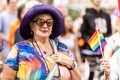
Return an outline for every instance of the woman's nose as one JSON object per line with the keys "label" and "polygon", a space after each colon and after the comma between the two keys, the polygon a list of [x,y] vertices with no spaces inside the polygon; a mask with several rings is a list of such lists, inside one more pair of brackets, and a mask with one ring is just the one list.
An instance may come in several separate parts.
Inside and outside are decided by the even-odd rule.
{"label": "woman's nose", "polygon": [[43,27],[48,27],[46,23],[44,23]]}

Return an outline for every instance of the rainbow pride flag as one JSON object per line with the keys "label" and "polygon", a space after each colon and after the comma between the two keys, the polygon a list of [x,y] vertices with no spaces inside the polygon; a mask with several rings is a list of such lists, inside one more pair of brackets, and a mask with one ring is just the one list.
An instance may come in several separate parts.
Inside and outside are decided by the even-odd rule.
{"label": "rainbow pride flag", "polygon": [[120,18],[120,0],[118,0],[118,15]]}
{"label": "rainbow pride flag", "polygon": [[101,51],[107,43],[103,35],[100,31],[101,30],[96,30],[93,34],[88,41],[88,43],[93,51],[97,54],[99,54],[97,55],[101,54]]}

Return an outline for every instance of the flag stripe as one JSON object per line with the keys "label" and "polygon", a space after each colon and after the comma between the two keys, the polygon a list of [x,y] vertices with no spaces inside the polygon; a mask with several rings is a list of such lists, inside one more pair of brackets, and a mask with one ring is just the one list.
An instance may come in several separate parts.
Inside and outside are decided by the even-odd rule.
{"label": "flag stripe", "polygon": [[99,55],[100,55],[101,52],[100,49],[95,53]]}
{"label": "flag stripe", "polygon": [[104,38],[103,34],[99,32],[100,37],[99,35],[100,39],[104,39]]}
{"label": "flag stripe", "polygon": [[90,39],[88,43],[91,44],[92,44],[96,41],[98,41],[98,35],[95,35],[91,40]]}
{"label": "flag stripe", "polygon": [[97,52],[100,48],[99,44],[94,51]]}
{"label": "flag stripe", "polygon": [[100,54],[102,49],[100,48],[103,48],[107,43],[103,35],[100,31],[101,30],[96,30],[93,34],[91,38],[90,36],[90,40],[89,38],[88,43],[93,51],[97,54]]}
{"label": "flag stripe", "polygon": [[93,44],[89,46],[93,49],[91,50],[94,50],[98,47],[99,43],[98,41],[96,44]]}
{"label": "flag stripe", "polygon": [[92,44],[91,42],[89,43],[91,47],[93,47],[97,44],[99,44],[99,42],[98,39],[94,40]]}
{"label": "flag stripe", "polygon": [[89,44],[92,40],[96,39],[97,35],[96,37],[97,33],[96,31],[95,31],[92,36],[92,38],[91,36],[89,40],[88,41]]}
{"label": "flag stripe", "polygon": [[118,0],[118,16],[120,16],[120,0]]}
{"label": "flag stripe", "polygon": [[100,46],[98,45],[92,50],[96,52],[97,50]]}
{"label": "flag stripe", "polygon": [[108,43],[105,42],[104,41],[101,45],[101,47],[103,47]]}

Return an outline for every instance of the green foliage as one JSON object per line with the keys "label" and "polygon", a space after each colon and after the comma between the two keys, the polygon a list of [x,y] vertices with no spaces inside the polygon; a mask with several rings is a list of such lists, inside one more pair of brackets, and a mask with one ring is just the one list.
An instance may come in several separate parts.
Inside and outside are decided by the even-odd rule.
{"label": "green foliage", "polygon": [[77,19],[75,18],[78,17],[80,13],[79,12],[79,11],[72,9],[68,9],[69,14],[72,18],[73,20]]}

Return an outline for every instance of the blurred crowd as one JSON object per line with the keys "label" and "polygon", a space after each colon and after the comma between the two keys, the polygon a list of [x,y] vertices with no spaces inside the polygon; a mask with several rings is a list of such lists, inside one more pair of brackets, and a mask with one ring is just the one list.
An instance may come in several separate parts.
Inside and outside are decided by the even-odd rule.
{"label": "blurred crowd", "polygon": [[[115,8],[110,12],[106,10],[107,9],[101,7],[101,4],[102,0],[90,0],[92,4],[92,6],[85,9],[80,9],[77,14],[74,15],[73,13],[71,16],[70,11],[68,5],[62,4],[55,4],[55,0],[1,0],[0,5],[0,76],[2,76],[2,71],[4,62],[6,59],[12,46],[16,43],[24,39],[19,35],[19,27],[21,20],[23,17],[25,13],[30,7],[33,4],[38,2],[41,3],[47,4],[53,6],[54,6],[60,10],[64,17],[64,21],[65,23],[64,27],[65,29],[63,33],[58,37],[58,41],[59,40],[65,44],[70,48],[71,53],[73,53],[71,56],[76,59],[77,62],[79,67],[80,73],[81,71],[82,80],[100,80],[103,73],[100,69],[100,58],[102,58],[102,55],[100,55],[94,54],[94,53],[89,46],[87,42],[91,35],[95,32],[96,28],[99,28],[103,34],[107,41],[107,44],[103,50],[104,54],[105,57],[110,59],[112,57],[113,53],[116,48],[117,45],[120,45],[119,40],[120,42],[120,32],[119,34],[120,29],[119,28],[120,26],[117,20],[118,13],[118,9],[116,8]],[[73,10],[72,10],[73,12],[75,11]]]}

